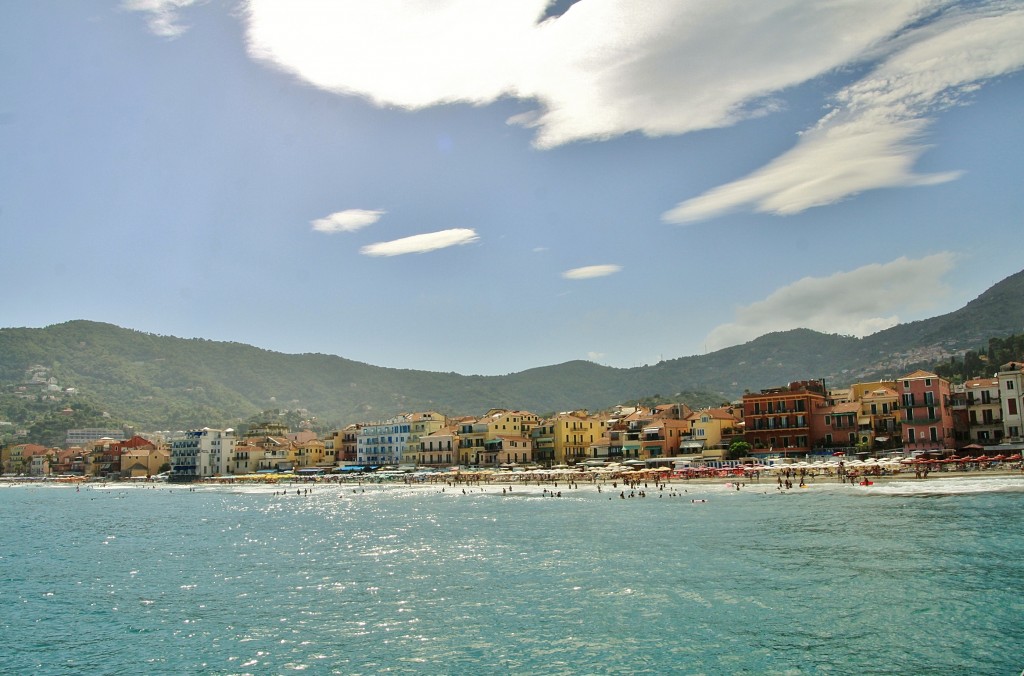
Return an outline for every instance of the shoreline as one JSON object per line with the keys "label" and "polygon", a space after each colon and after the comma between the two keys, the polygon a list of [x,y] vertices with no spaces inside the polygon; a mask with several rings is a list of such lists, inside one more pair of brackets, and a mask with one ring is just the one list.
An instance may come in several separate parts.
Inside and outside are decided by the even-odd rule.
{"label": "shoreline", "polygon": [[[407,487],[445,487],[500,488],[508,485],[526,487],[592,486],[611,487],[664,486],[668,487],[707,486],[778,487],[779,477],[786,478],[780,470],[763,471],[759,476],[707,476],[687,477],[637,473],[609,476],[603,476],[585,472],[543,475],[526,472],[491,474],[480,473],[438,474],[432,477],[375,477],[371,475],[356,477],[305,478],[282,475],[271,479],[243,476],[224,478],[207,478],[191,482],[176,483],[141,479],[122,479],[110,480],[31,477],[0,477],[0,487],[37,486],[76,488],[111,487],[150,487],[165,486],[170,488],[261,487],[375,487],[384,486]],[[876,485],[899,481],[925,484],[943,479],[1024,477],[1024,468],[1008,467],[973,470],[949,470],[931,471],[925,477],[910,471],[879,474],[859,474],[854,478],[808,472],[804,477],[806,485],[858,485],[864,478]],[[792,472],[788,478],[793,488],[797,488],[800,480],[799,472]]]}

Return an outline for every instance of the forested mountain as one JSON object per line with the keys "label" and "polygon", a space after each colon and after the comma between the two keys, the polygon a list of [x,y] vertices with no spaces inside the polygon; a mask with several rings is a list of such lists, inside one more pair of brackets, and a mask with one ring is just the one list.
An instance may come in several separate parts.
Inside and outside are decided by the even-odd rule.
{"label": "forested mountain", "polygon": [[[960,310],[934,318],[902,325],[859,339],[800,329],[766,335],[748,343],[704,355],[678,358],[643,367],[618,369],[579,360],[502,376],[473,376],[379,367],[324,354],[287,355],[237,343],[160,336],[90,321],[73,321],[40,329],[0,328],[0,421],[15,417],[11,407],[40,391],[74,388],[77,396],[108,413],[111,419],[132,423],[147,429],[176,429],[201,425],[230,425],[266,409],[307,409],[310,415],[333,424],[383,419],[400,412],[431,409],[448,414],[478,414],[491,407],[518,408],[540,413],[579,408],[594,410],[655,395],[696,407],[738,397],[742,392],[785,384],[793,380],[824,378],[830,387],[881,377],[895,378],[915,366],[932,366],[968,349],[984,351],[988,337],[1024,334],[1024,271],[1003,280]],[[41,366],[33,383],[30,367]]]}

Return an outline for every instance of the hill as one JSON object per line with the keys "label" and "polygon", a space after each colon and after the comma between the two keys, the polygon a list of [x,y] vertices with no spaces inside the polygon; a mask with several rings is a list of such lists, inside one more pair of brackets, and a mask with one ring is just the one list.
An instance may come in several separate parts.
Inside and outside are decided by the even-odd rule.
{"label": "hill", "polygon": [[541,413],[578,408],[594,410],[655,395],[698,407],[737,397],[743,392],[811,378],[824,378],[831,387],[877,378],[895,378],[918,365],[932,365],[952,354],[982,347],[989,337],[1024,333],[1024,270],[1000,282],[956,312],[895,327],[861,339],[800,329],[769,334],[750,342],[704,355],[678,358],[643,367],[618,369],[579,360],[502,376],[473,376],[379,367],[325,354],[288,355],[238,343],[158,336],[102,323],[78,320],[41,328],[0,328],[0,420],[12,419],[11,402],[68,387],[115,418],[150,429],[176,429],[205,425],[234,424],[266,409],[306,409],[310,415],[333,424],[382,419],[403,411],[434,410],[451,415],[477,414],[490,407],[518,408]]}

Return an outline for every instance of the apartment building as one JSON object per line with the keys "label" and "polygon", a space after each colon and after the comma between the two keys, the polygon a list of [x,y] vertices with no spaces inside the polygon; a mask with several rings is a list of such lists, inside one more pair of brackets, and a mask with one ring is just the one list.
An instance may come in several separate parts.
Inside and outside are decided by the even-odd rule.
{"label": "apartment building", "polygon": [[751,454],[765,456],[784,455],[788,453],[805,454],[812,449],[811,413],[819,406],[826,405],[827,395],[823,382],[814,380],[792,382],[787,386],[762,390],[758,393],[743,394],[744,438],[751,446]]}
{"label": "apartment building", "polygon": [[897,390],[902,430],[903,449],[905,453],[938,452],[955,447],[954,423],[951,402],[951,389],[949,381],[925,370],[918,370],[903,376],[897,380]]}

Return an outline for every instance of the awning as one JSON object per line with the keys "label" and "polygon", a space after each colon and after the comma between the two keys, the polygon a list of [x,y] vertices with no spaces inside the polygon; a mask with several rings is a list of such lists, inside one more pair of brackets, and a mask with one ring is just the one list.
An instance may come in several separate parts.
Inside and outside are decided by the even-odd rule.
{"label": "awning", "polygon": [[364,466],[344,466],[334,468],[333,472],[360,472],[364,470]]}

